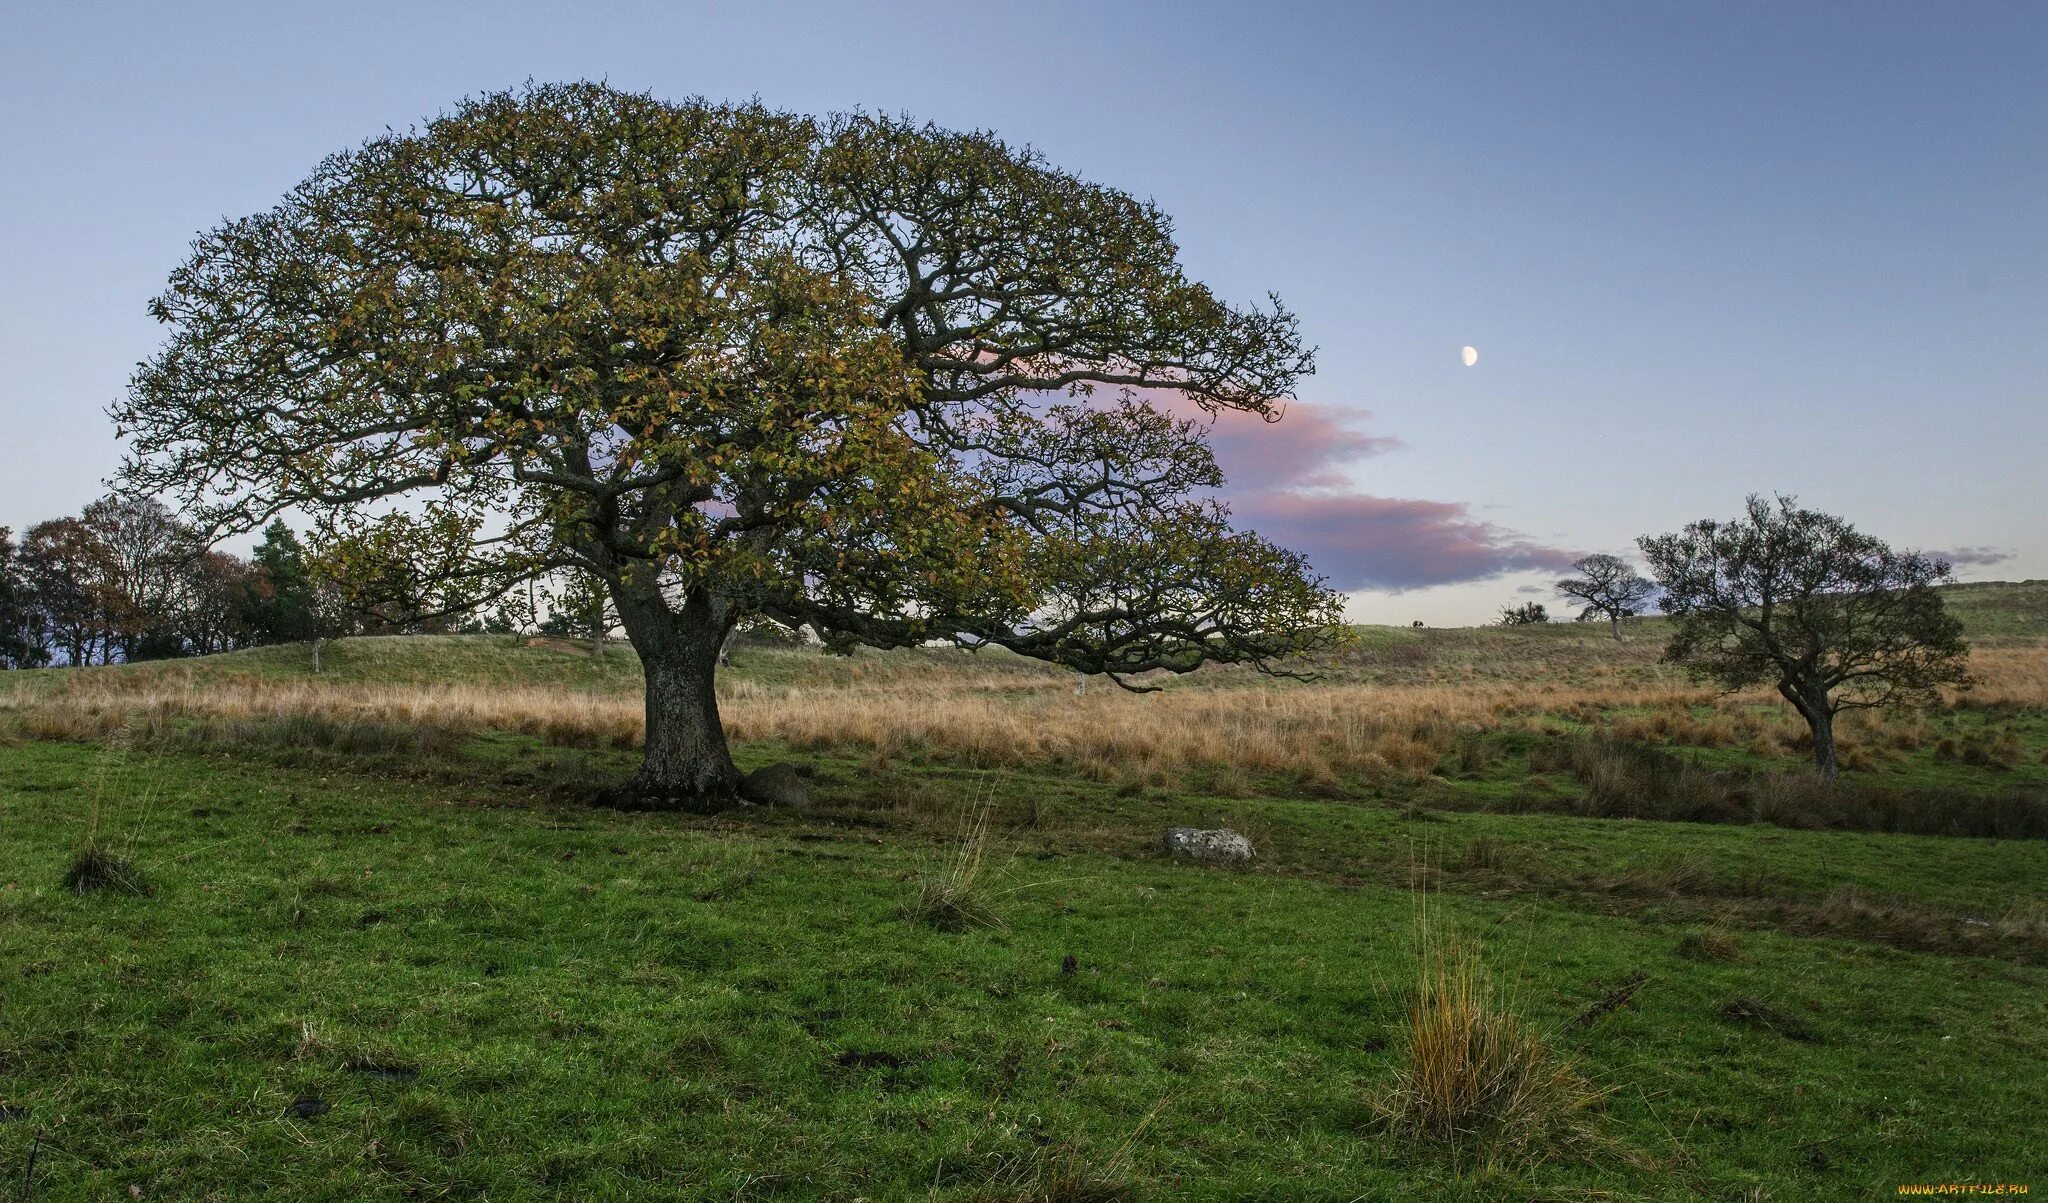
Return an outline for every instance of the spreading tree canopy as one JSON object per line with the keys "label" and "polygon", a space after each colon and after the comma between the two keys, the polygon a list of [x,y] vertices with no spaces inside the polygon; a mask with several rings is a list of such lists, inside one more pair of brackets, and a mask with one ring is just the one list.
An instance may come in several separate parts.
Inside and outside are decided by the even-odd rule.
{"label": "spreading tree canopy", "polygon": [[1838,774],[1833,722],[1840,710],[1924,702],[1945,686],[1965,681],[1967,646],[1935,586],[1949,578],[1949,564],[1917,553],[1896,551],[1836,516],[1797,507],[1796,498],[1751,495],[1744,516],[1730,521],[1702,520],[1677,533],[1638,540],[1664,592],[1663,607],[1677,625],[1664,657],[1731,690],[1768,683],[1810,724],[1817,770],[1828,779]]}
{"label": "spreading tree canopy", "polygon": [[1656,584],[1641,576],[1625,561],[1613,555],[1595,554],[1580,559],[1571,566],[1579,575],[1556,582],[1554,588],[1561,595],[1580,606],[1579,622],[1601,618],[1608,620],[1613,638],[1619,642],[1621,620],[1639,614],[1656,594]]}
{"label": "spreading tree canopy", "polygon": [[536,572],[579,568],[602,582],[647,670],[647,755],[629,793],[651,804],[704,805],[730,795],[737,780],[718,720],[711,676],[727,630],[752,615],[814,628],[832,645],[902,646],[937,639],[993,646],[1116,678],[1225,660],[1265,666],[1326,636],[1339,604],[1296,555],[1230,526],[1202,424],[1153,404],[1154,396],[1272,416],[1312,361],[1284,307],[1231,308],[1182,272],[1168,219],[1150,203],[1080,179],[994,137],[862,114],[818,121],[749,105],[677,103],[581,82],[482,96],[415,131],[380,137],[329,159],[275,208],[206,233],[151,308],[170,334],[112,413],[132,444],[122,472],[131,489],[172,495],[215,534],[255,529],[283,510],[357,528],[391,514],[475,536],[436,590],[479,602]]}

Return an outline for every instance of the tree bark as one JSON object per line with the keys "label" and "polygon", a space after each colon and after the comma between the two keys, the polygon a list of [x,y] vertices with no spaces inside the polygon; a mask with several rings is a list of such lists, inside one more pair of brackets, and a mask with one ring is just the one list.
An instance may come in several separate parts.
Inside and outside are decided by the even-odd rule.
{"label": "tree bark", "polygon": [[629,639],[641,658],[645,678],[646,736],[642,763],[629,782],[607,799],[617,804],[646,809],[667,809],[709,812],[733,805],[739,780],[723,731],[714,688],[720,650],[731,624],[724,607],[710,598],[694,597],[674,611],[660,598],[618,598],[618,608]]}
{"label": "tree bark", "polygon": [[1620,615],[1615,613],[1610,612],[1609,616],[1612,636],[1617,643],[1622,642],[1622,638],[1620,624]]}
{"label": "tree bark", "polygon": [[322,672],[321,655],[322,647],[324,640],[316,635],[310,642],[310,651],[311,671],[314,675]]}
{"label": "tree bark", "polygon": [[1839,776],[1836,744],[1833,731],[1834,711],[1825,688],[1798,688],[1781,684],[1780,691],[1808,723],[1813,741],[1816,772],[1826,781],[1835,781]]}
{"label": "tree bark", "polygon": [[1839,776],[1836,747],[1833,731],[1833,714],[1823,706],[1815,715],[1810,715],[1808,720],[1813,733],[1816,770],[1823,779],[1834,782]]}

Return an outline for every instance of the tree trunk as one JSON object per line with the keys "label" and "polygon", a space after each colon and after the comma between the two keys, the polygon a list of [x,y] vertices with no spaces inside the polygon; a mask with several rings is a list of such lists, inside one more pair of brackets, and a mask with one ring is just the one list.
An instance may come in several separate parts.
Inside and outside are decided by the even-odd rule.
{"label": "tree trunk", "polygon": [[1620,624],[1620,615],[1611,612],[1609,615],[1612,636],[1617,643],[1622,642],[1622,638]]}
{"label": "tree trunk", "polygon": [[1831,781],[1838,779],[1839,773],[1833,728],[1834,714],[1823,704],[1807,717],[1813,734],[1816,769],[1821,778]]}
{"label": "tree trunk", "polygon": [[310,642],[311,673],[318,674],[322,672],[321,653],[324,639],[316,635]]}
{"label": "tree trunk", "polygon": [[645,678],[646,734],[643,762],[627,785],[609,796],[614,803],[638,808],[716,811],[733,804],[739,780],[723,732],[714,688],[720,650],[731,624],[718,602],[694,597],[674,612],[659,598],[618,598],[618,606],[629,640],[640,655]]}
{"label": "tree trunk", "polygon": [[1780,693],[1808,723],[1813,741],[1816,771],[1825,781],[1837,780],[1839,773],[1833,729],[1834,713],[1826,687],[1816,685],[1794,685],[1789,682],[1781,682],[1778,687]]}

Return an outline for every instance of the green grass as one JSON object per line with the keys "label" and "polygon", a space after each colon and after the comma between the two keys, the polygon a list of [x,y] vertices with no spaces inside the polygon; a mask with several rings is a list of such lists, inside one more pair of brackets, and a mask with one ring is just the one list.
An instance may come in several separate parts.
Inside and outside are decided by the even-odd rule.
{"label": "green grass", "polygon": [[2022,582],[1984,582],[1944,586],[1941,591],[1949,610],[1963,622],[1968,638],[1990,642],[2039,642],[2048,638],[2048,580],[2030,580]]}
{"label": "green grass", "polygon": [[[1132,794],[1062,777],[820,759],[815,810],[719,820],[609,813],[562,802],[557,789],[624,763],[491,736],[437,769],[317,754],[131,757],[91,746],[25,743],[0,753],[0,1097],[25,1115],[0,1125],[0,1182],[44,1132],[37,1199],[118,1197],[133,1183],[151,1198],[1013,1198],[1086,1169],[1136,1198],[1622,1198],[1871,1198],[1907,1181],[2038,1179],[2037,1089],[2048,1050],[2048,971],[2029,963],[1774,931],[1739,893],[1809,899],[1850,884],[1917,907],[1985,914],[2039,897],[2048,844],[1423,811],[1349,801]],[[1480,939],[1509,992],[1611,1094],[1594,1121],[1613,1153],[1458,1178],[1445,1160],[1374,1126],[1372,1105],[1392,1080],[1419,875],[1438,884],[1430,905],[1457,931]],[[946,869],[964,810],[981,803],[996,817],[988,868],[1004,923],[945,933],[903,917],[922,877]],[[71,895],[59,883],[95,798],[103,831],[151,877],[155,896]],[[1150,849],[1164,823],[1222,820],[1261,839],[1261,869],[1224,873],[1168,863]],[[1616,893],[1611,879],[1682,858],[1738,893]],[[1722,919],[1739,928],[1746,961],[1705,962],[1680,954],[1687,933]],[[1818,1043],[1725,1018],[1723,1008],[1753,997],[1801,1019]],[[1650,975],[1632,1003],[1583,1030],[1569,1020],[1634,971]],[[1479,837],[1495,840],[1509,870],[1456,867]],[[317,1117],[290,1114],[302,1097],[332,1106]]]}
{"label": "green grass", "polygon": [[[1470,731],[1428,780],[1346,781],[1311,798],[1291,779],[1097,780],[1067,764],[997,772],[963,755],[741,747],[742,767],[794,758],[812,774],[813,808],[708,819],[592,810],[582,800],[632,767],[630,750],[562,748],[505,733],[348,741],[210,736],[189,721],[122,747],[0,739],[0,1196],[11,1192],[39,1135],[33,1198],[357,1199],[1113,1199],[1790,1199],[1891,1197],[1898,1182],[2028,1181],[2048,1172],[2035,1132],[2048,1022],[2048,842],[1585,818],[1563,813],[1586,788],[1567,771],[1531,774],[1529,733]],[[1458,937],[1480,940],[1503,995],[1606,1095],[1580,1151],[1514,1167],[1420,1145],[1377,1120],[1395,1082],[1422,907]],[[1325,679],[1393,682],[1664,681],[1654,620],[1618,647],[1594,626],[1457,630],[1365,629]],[[327,681],[638,691],[635,658],[494,636],[347,639],[326,649]],[[1850,774],[1855,783],[1952,797],[2037,796],[2048,783],[2048,714],[1967,706],[1931,713],[1922,745]],[[1067,675],[1013,656],[937,649],[841,656],[750,644],[725,679],[735,688],[834,689],[969,672],[996,690]],[[2048,583],[1952,588],[1973,639],[2032,643]],[[190,684],[305,675],[302,646],[100,670]],[[1165,861],[1157,840],[1170,824],[1232,825],[1260,846],[1253,870],[1211,871]],[[973,922],[933,923],[919,896],[961,875],[960,835],[988,819]],[[87,846],[132,863],[149,893],[66,888]],[[1671,748],[1709,774],[1802,767],[1741,748]],[[1564,739],[1633,714],[1625,706],[1545,720]],[[61,690],[81,676],[52,671],[4,674],[5,690]],[[1574,1020],[1641,973],[1633,998],[1583,1027]],[[1247,684],[1230,669],[1179,686]],[[1968,757],[2002,739],[2009,765]]]}

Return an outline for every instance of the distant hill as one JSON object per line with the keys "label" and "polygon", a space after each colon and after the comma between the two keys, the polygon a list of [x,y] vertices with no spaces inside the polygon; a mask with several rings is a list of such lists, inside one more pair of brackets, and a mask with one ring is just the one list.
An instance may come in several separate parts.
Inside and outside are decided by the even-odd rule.
{"label": "distant hill", "polygon": [[2048,580],[2029,580],[2020,582],[1974,582],[1944,586],[1940,590],[1948,607],[1964,624],[1967,638],[1984,642],[2033,641],[2048,640]]}

